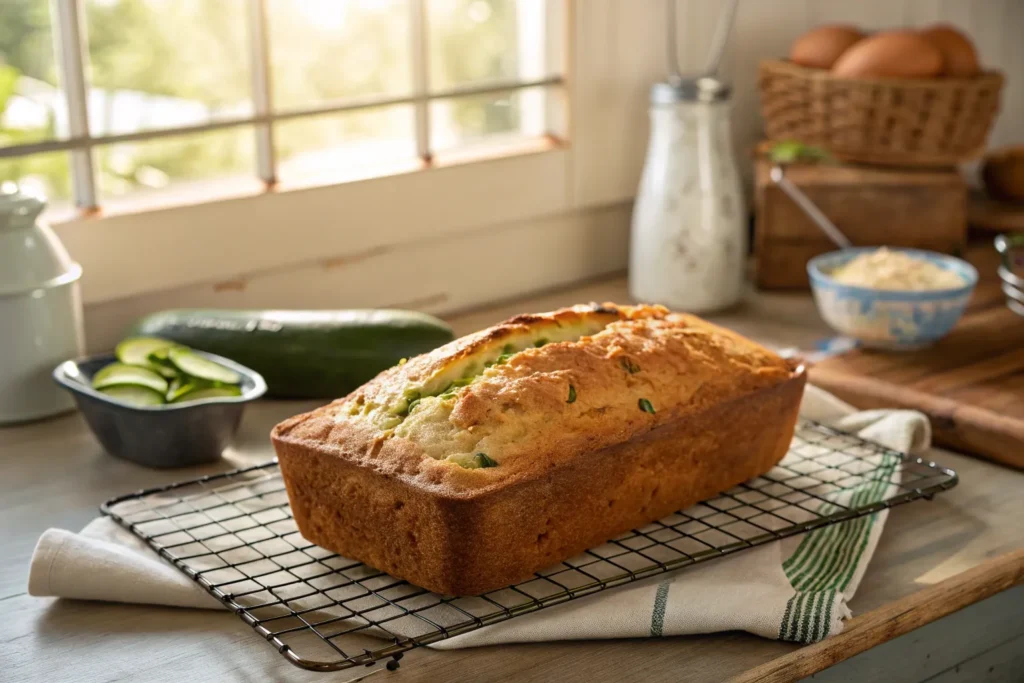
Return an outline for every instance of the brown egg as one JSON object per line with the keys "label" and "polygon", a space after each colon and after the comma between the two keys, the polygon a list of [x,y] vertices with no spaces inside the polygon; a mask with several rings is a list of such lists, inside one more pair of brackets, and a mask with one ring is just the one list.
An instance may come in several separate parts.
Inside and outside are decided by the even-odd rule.
{"label": "brown egg", "polygon": [[865,35],[855,27],[847,25],[824,25],[811,30],[797,38],[792,44],[788,58],[793,62],[800,65],[813,68],[829,69],[848,48],[862,39]]}
{"label": "brown egg", "polygon": [[942,55],[939,49],[915,32],[905,31],[889,31],[877,33],[860,41],[843,53],[831,70],[838,76],[856,78],[869,77],[920,78],[936,76],[940,73],[943,65]]}
{"label": "brown egg", "polygon": [[943,59],[942,75],[953,77],[970,77],[976,75],[980,69],[977,53],[971,40],[964,34],[950,25],[940,24],[921,31],[920,35],[934,45],[942,53]]}
{"label": "brown egg", "polygon": [[1024,202],[1024,145],[1017,145],[997,150],[986,155],[982,168],[982,178],[987,192],[995,198],[1008,201]]}

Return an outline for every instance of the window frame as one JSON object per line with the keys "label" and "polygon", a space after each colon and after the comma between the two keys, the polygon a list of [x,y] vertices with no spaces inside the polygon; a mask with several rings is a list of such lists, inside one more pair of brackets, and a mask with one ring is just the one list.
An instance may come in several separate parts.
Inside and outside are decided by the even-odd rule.
{"label": "window frame", "polygon": [[[97,192],[93,149],[101,145],[146,141],[247,127],[254,131],[255,176],[269,192],[278,184],[278,155],[273,142],[274,123],[391,106],[411,105],[415,114],[414,141],[420,169],[430,168],[435,162],[430,123],[430,106],[432,102],[470,96],[509,94],[539,88],[554,90],[564,87],[564,64],[558,45],[562,38],[562,13],[567,10],[565,0],[544,0],[545,48],[546,76],[474,83],[439,89],[429,88],[429,68],[427,0],[408,0],[412,88],[409,94],[349,98],[301,107],[277,109],[273,106],[270,67],[270,40],[267,18],[267,0],[245,0],[251,82],[250,91],[253,110],[251,115],[222,118],[197,124],[135,131],[129,133],[92,136],[89,129],[87,68],[88,54],[83,0],[51,0],[55,51],[64,89],[69,135],[64,138],[0,147],[0,159],[23,157],[40,153],[67,152],[71,158],[70,171],[73,202],[78,212],[94,214],[102,210]],[[558,122],[557,109],[550,105],[544,116],[550,122]],[[549,126],[545,136],[558,140],[563,136]]]}
{"label": "window frame", "polygon": [[[186,305],[261,306],[275,300],[279,306],[304,292],[307,306],[370,305],[417,298],[419,274],[451,294],[428,308],[440,312],[617,269],[624,264],[630,202],[644,153],[647,86],[662,75],[662,46],[649,38],[652,23],[662,20],[661,6],[635,6],[631,0],[546,0],[547,13],[554,16],[548,32],[550,63],[559,65],[563,83],[548,100],[555,114],[548,117],[553,134],[542,139],[454,159],[435,159],[415,170],[328,185],[290,187],[285,183],[211,201],[137,211],[84,213],[53,226],[73,257],[84,266],[83,297],[90,311],[91,336],[153,308]],[[471,271],[496,277],[469,291],[464,288],[464,268],[423,261],[428,255],[480,253],[480,263],[496,264],[490,247],[504,252],[515,234],[531,240],[537,256],[506,274],[475,263],[461,263]],[[183,264],[182,245],[196,245]]]}

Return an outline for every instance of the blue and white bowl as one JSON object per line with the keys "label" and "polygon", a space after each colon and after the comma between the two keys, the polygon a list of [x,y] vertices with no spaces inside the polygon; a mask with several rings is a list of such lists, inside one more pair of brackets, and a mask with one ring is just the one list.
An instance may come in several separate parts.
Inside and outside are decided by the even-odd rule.
{"label": "blue and white bowl", "polygon": [[877,251],[875,247],[846,249],[821,255],[810,260],[807,265],[812,291],[819,311],[824,320],[839,333],[856,339],[866,347],[909,350],[930,345],[946,335],[960,319],[978,280],[976,268],[961,259],[934,252],[911,249],[889,249],[903,252],[912,258],[928,261],[944,269],[955,272],[964,280],[964,286],[951,289],[916,291],[885,290],[839,283],[830,276],[832,272],[863,253]]}

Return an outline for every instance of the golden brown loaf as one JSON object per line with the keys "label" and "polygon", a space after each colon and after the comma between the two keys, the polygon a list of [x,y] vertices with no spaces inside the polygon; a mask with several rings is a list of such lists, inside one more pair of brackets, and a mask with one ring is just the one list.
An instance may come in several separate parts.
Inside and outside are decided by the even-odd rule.
{"label": "golden brown loaf", "polygon": [[272,434],[297,524],[308,540],[435,591],[452,594],[474,594],[507,585],[629,529],[656,519],[766,471],[782,459],[792,435],[805,376],[784,360],[749,340],[689,315],[671,313],[659,306],[576,306],[545,314],[520,316],[389,369],[344,399],[279,424]]}

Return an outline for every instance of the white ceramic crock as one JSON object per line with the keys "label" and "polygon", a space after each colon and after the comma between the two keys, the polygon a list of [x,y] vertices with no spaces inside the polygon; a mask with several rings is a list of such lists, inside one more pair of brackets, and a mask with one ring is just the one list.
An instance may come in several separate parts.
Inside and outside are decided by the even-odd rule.
{"label": "white ceramic crock", "polygon": [[21,192],[13,183],[0,184],[0,424],[13,424],[73,410],[73,402],[70,396],[52,381],[51,374],[54,367],[63,361],[84,354],[84,341],[81,300],[78,281],[82,273],[81,266],[73,262],[55,234],[39,217],[46,203],[42,198]]}

